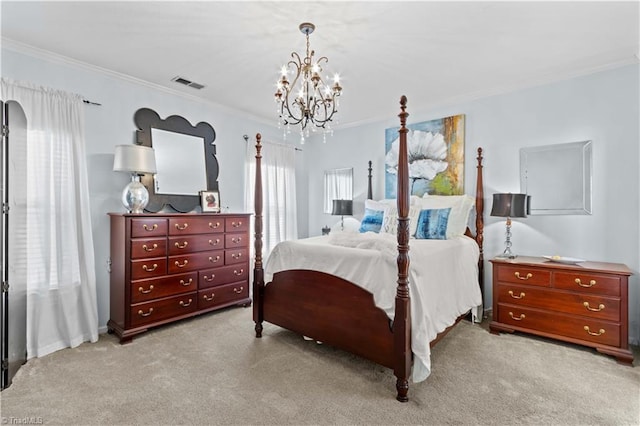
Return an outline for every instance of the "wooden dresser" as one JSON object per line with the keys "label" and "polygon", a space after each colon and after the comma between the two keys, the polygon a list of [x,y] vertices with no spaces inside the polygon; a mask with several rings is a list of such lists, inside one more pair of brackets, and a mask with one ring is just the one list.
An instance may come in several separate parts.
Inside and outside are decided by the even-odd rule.
{"label": "wooden dresser", "polygon": [[599,352],[615,356],[619,362],[629,364],[633,363],[633,355],[628,346],[628,277],[633,273],[623,264],[596,262],[585,262],[574,265],[562,264],[535,257],[519,257],[515,259],[493,259],[493,320],[490,324],[491,333],[520,331],[592,347]]}
{"label": "wooden dresser", "polygon": [[122,344],[152,327],[233,305],[249,306],[251,302],[249,295],[249,214],[177,214],[110,214],[111,234],[110,319],[107,324],[109,332],[116,332]]}

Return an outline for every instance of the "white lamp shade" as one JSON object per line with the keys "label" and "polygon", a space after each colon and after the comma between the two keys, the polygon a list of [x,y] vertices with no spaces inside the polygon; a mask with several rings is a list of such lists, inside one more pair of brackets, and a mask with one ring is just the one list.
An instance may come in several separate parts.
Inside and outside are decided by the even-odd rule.
{"label": "white lamp shade", "polygon": [[152,148],[140,145],[132,145],[117,145],[115,148],[113,171],[140,173],[156,173],[156,166],[154,150]]}

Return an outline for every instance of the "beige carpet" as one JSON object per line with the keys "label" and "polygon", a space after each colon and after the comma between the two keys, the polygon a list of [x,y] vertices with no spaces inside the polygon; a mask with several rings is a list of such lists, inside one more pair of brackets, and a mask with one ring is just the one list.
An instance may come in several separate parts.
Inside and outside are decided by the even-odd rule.
{"label": "beige carpet", "polygon": [[520,335],[491,335],[482,327],[463,322],[435,347],[432,355],[433,373],[427,381],[410,385],[410,403],[402,404],[395,400],[394,378],[391,371],[340,351],[303,340],[300,336],[267,324],[262,339],[254,339],[251,309],[240,308],[207,315],[156,329],[135,339],[130,345],[120,345],[114,336],[102,335],[98,343],[60,351],[40,359],[32,360],[22,367],[9,388],[0,393],[2,424],[15,424],[27,421],[61,424],[322,424],[569,424],[620,425],[640,423],[640,368],[620,366],[611,358],[589,349]]}

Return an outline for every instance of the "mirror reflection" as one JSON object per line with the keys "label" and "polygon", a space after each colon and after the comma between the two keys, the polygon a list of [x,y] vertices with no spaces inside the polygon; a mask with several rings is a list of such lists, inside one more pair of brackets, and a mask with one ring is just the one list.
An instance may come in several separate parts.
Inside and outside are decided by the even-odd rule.
{"label": "mirror reflection", "polygon": [[[152,141],[155,154],[157,171],[154,178],[156,194],[191,195],[198,195],[199,191],[207,189],[207,182],[204,147],[204,138],[152,128]],[[176,161],[177,157],[181,161]]]}
{"label": "mirror reflection", "polygon": [[592,146],[591,141],[578,142],[526,148],[520,149],[520,168],[521,192],[530,195],[530,215],[552,215],[569,214],[582,215],[591,214],[592,202]]}

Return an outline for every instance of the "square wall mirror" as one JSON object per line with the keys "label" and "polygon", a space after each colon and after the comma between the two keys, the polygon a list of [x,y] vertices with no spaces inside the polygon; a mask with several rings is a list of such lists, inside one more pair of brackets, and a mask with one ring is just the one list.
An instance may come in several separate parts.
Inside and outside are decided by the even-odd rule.
{"label": "square wall mirror", "polygon": [[525,148],[520,149],[520,182],[521,192],[530,195],[529,215],[586,215],[592,213],[592,141],[587,141]]}

